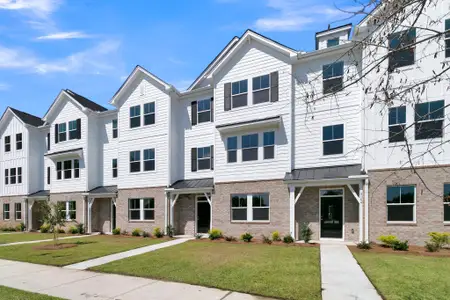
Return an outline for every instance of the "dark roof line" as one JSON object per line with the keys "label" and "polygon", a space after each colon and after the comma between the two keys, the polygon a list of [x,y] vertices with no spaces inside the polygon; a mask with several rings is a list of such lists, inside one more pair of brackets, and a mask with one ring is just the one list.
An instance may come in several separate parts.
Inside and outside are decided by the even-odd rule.
{"label": "dark roof line", "polygon": [[254,119],[254,120],[238,122],[225,124],[221,125],[217,125],[216,128],[223,128],[233,126],[250,124],[267,121],[275,120],[280,119],[280,116],[276,116],[274,117],[269,117],[261,119]]}
{"label": "dark roof line", "polygon": [[361,170],[363,166],[360,164],[355,164],[351,165],[345,165],[333,166],[317,167],[309,168],[295,169],[290,172],[285,174],[284,181],[299,180],[313,180],[336,179],[346,179],[350,176],[365,175]]}
{"label": "dark roof line", "polygon": [[46,197],[50,195],[50,191],[48,190],[40,190],[40,191],[33,193],[32,193],[27,196],[32,198],[35,197]]}
{"label": "dark roof line", "polygon": [[97,112],[103,112],[108,110],[108,109],[90,100],[83,96],[76,93],[69,89],[65,89],[66,92],[75,99],[78,103],[84,107],[85,107]]}
{"label": "dark roof line", "polygon": [[353,24],[352,23],[349,23],[335,27],[330,28],[328,29],[317,32],[316,33],[316,37],[319,34],[324,33],[328,31],[330,31],[342,28],[349,26],[353,26]]}
{"label": "dark roof line", "polygon": [[170,186],[170,187],[174,189],[193,189],[210,188],[214,188],[214,179],[212,178],[202,178],[204,179],[199,179],[179,180]]}
{"label": "dark roof line", "polygon": [[44,154],[44,156],[50,156],[62,154],[69,153],[81,150],[83,150],[83,148],[74,148],[76,149],[72,149],[61,151],[50,153]]}
{"label": "dark roof line", "polygon": [[44,123],[44,121],[40,118],[36,116],[16,109],[11,107],[8,107],[14,114],[26,124],[36,127],[42,126]]}
{"label": "dark roof line", "polygon": [[291,51],[298,52],[298,51],[293,48],[290,47],[275,40],[255,31],[251,29],[247,29],[246,31],[243,35],[241,36],[245,35],[245,33],[248,32],[248,31],[258,35],[271,41],[283,47],[290,49]]}
{"label": "dark roof line", "polygon": [[109,186],[99,186],[95,188],[90,190],[89,193],[94,194],[113,194],[118,192],[118,190],[117,185],[113,185]]}

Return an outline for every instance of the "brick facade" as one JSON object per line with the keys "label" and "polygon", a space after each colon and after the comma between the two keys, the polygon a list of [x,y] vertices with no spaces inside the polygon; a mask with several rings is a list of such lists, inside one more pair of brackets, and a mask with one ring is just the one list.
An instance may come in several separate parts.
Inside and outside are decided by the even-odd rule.
{"label": "brick facade", "polygon": [[[86,228],[86,223],[85,219],[87,218],[87,202],[83,207],[83,203],[85,200],[85,196],[82,195],[82,192],[75,193],[66,193],[50,194],[50,200],[52,203],[72,201],[76,201],[76,219],[72,221],[66,223],[64,228],[65,230],[80,223],[84,224]],[[37,221],[35,212],[37,213],[34,206],[38,207],[37,203],[44,200],[40,200],[35,202],[33,206],[33,229],[37,230],[40,228],[36,227],[36,221]],[[84,206],[84,211],[82,210]]]}
{"label": "brick facade", "polygon": [[[407,240],[412,244],[423,245],[425,241],[429,240],[428,233],[434,231],[443,232],[445,231],[450,232],[450,226],[445,226],[443,216],[443,200],[442,196],[444,183],[450,183],[450,167],[429,167],[416,169],[419,176],[415,174],[410,170],[378,170],[369,171],[370,186],[369,191],[369,237],[371,241],[376,241],[380,235],[385,235],[392,234],[403,240]],[[409,224],[387,224],[387,201],[386,199],[387,187],[391,185],[416,185],[416,222]]]}
{"label": "brick facade", "polygon": [[[24,200],[25,196],[8,196],[4,197],[0,197],[0,227],[15,227],[21,223],[25,223],[26,210],[26,206]],[[10,216],[9,220],[4,220],[3,208],[3,204],[4,204],[9,202],[10,206],[9,210],[10,212]],[[16,221],[15,208],[15,203],[21,203],[21,219],[17,220]]]}
{"label": "brick facade", "polygon": [[[130,233],[135,229],[138,228],[144,231],[152,233],[155,227],[160,227],[163,231],[165,222],[164,219],[165,211],[164,207],[165,199],[165,187],[157,187],[153,188],[127,189],[119,190],[116,205],[116,228],[120,228],[122,231],[125,230]],[[155,217],[154,221],[129,221],[128,212],[128,200],[133,198],[154,198],[155,202]]]}
{"label": "brick facade", "polygon": [[174,212],[175,234],[182,235],[195,235],[195,210],[196,200],[195,202],[196,195],[191,194],[189,195],[180,195],[178,199],[174,208]]}
{"label": "brick facade", "polygon": [[92,206],[92,232],[111,232],[111,198],[96,198]]}

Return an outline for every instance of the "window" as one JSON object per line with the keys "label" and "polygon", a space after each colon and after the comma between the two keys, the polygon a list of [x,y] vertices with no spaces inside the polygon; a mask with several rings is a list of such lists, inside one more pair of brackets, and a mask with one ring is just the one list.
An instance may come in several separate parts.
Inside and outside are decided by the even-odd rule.
{"label": "window", "polygon": [[391,186],[387,188],[387,222],[415,222],[415,186]]}
{"label": "window", "polygon": [[270,100],[270,77],[269,75],[266,75],[262,76],[253,78],[253,104],[257,104],[267,102],[271,101]]}
{"label": "window", "polygon": [[78,137],[77,125],[77,121],[75,120],[69,122],[69,140],[77,139]]}
{"label": "window", "polygon": [[10,171],[10,184],[16,184],[17,180],[16,175],[17,175],[16,170],[16,168],[11,168]]}
{"label": "window", "polygon": [[391,51],[389,54],[389,64],[388,69],[390,72],[400,67],[411,65],[415,64],[415,46],[410,46],[415,43],[416,36],[416,32],[415,27],[411,29],[395,33],[390,35],[388,39],[389,41],[389,50]]}
{"label": "window", "polygon": [[3,220],[9,220],[10,218],[10,204],[8,203],[4,203],[3,206]]}
{"label": "window", "polygon": [[389,142],[391,143],[396,142],[400,142],[405,140],[405,136],[406,114],[406,107],[404,106],[399,106],[401,107],[397,107],[389,108]]}
{"label": "window", "polygon": [[243,81],[233,82],[232,85],[232,108],[236,108],[240,107],[247,106],[247,102],[248,84],[247,80],[241,80]]}
{"label": "window", "polygon": [[436,101],[423,103],[415,105],[415,139],[417,140],[437,138],[443,136],[444,107],[444,100],[439,100],[441,101]]}
{"label": "window", "polygon": [[204,99],[206,100],[202,100],[198,101],[198,113],[197,111],[198,117],[198,123],[209,122],[211,121],[211,100],[209,99]]}
{"label": "window", "polygon": [[275,150],[275,132],[271,131],[273,132],[264,132],[263,139],[264,137],[264,159],[272,159],[274,158]]}
{"label": "window", "polygon": [[242,136],[242,161],[251,161],[258,160],[258,134],[252,134],[250,135],[246,135]]}
{"label": "window", "polygon": [[239,194],[231,195],[231,221],[248,221],[246,222],[259,221],[267,222],[270,220],[270,216],[269,193],[262,193],[260,194]]}
{"label": "window", "polygon": [[444,193],[443,197],[444,207],[444,222],[450,222],[450,183],[446,183],[445,185],[444,183]]}
{"label": "window", "polygon": [[61,180],[62,178],[62,162],[57,162],[57,180]]}
{"label": "window", "polygon": [[328,126],[323,127],[323,156],[330,155],[343,154],[344,131],[344,127],[342,123],[338,125]]}
{"label": "window", "polygon": [[47,167],[47,184],[50,185],[51,183],[51,168],[49,167]]}
{"label": "window", "polygon": [[79,178],[80,176],[80,164],[78,159],[76,159],[73,161],[74,167],[74,178]]}
{"label": "window", "polygon": [[334,46],[338,46],[339,44],[339,38],[334,38],[332,39],[328,39],[327,42],[327,48],[334,47]]}
{"label": "window", "polygon": [[76,201],[67,201],[65,202],[59,202],[60,206],[61,204],[61,209],[62,213],[66,216],[66,219],[67,221],[76,220]]}
{"label": "window", "polygon": [[58,124],[58,138],[59,142],[63,142],[66,141],[67,138],[66,133],[66,123],[60,123],[62,124]]}
{"label": "window", "polygon": [[47,133],[47,151],[50,151],[50,142],[51,144],[50,139],[50,133]]}
{"label": "window", "polygon": [[4,146],[5,152],[10,152],[11,150],[11,137],[9,136],[5,136],[4,141]]}
{"label": "window", "polygon": [[5,185],[8,185],[9,183],[9,169],[5,169]]}
{"label": "window", "polygon": [[112,176],[113,178],[117,178],[118,176],[118,166],[117,159],[113,159],[112,162]]}
{"label": "window", "polygon": [[207,170],[211,169],[211,147],[204,147],[202,148],[198,148],[197,151],[198,170]]}
{"label": "window", "polygon": [[22,150],[23,145],[22,140],[22,133],[18,133],[17,135],[16,133],[16,150]]}
{"label": "window", "polygon": [[134,221],[150,221],[154,220],[155,211],[155,206],[154,199],[152,198],[146,198],[142,199],[129,199],[129,220]]}
{"label": "window", "polygon": [[139,105],[137,106],[130,107],[130,128],[134,128],[142,126],[141,125],[141,115],[140,117],[141,112],[140,111],[141,107]]}
{"label": "window", "polygon": [[71,179],[72,177],[72,160],[68,160],[63,162],[64,170],[64,179]]}
{"label": "window", "polygon": [[15,203],[15,219],[17,220],[21,220],[22,218],[22,208],[21,203]]}
{"label": "window", "polygon": [[18,183],[21,184],[22,182],[22,169],[23,168],[19,167],[17,169]]}
{"label": "window", "polygon": [[227,159],[228,163],[233,163],[237,162],[237,137],[228,137],[227,140]]}
{"label": "window", "polygon": [[445,32],[446,30],[445,37],[445,56],[446,58],[450,57],[450,19],[447,19],[445,22]]}
{"label": "window", "polygon": [[333,93],[342,90],[343,86],[343,82],[344,64],[343,62],[336,62],[336,63],[325,65],[323,67],[323,92],[324,94]]}
{"label": "window", "polygon": [[113,138],[117,138],[118,136],[118,121],[119,120],[116,119],[112,120],[112,130]]}
{"label": "window", "polygon": [[155,124],[155,103],[153,102],[149,103],[144,104],[144,125],[150,125]]}
{"label": "window", "polygon": [[140,153],[140,151],[131,151],[130,154],[130,171],[131,173],[140,172],[141,168]]}
{"label": "window", "polygon": [[144,171],[154,171],[155,169],[155,150],[153,149],[145,149],[144,152]]}

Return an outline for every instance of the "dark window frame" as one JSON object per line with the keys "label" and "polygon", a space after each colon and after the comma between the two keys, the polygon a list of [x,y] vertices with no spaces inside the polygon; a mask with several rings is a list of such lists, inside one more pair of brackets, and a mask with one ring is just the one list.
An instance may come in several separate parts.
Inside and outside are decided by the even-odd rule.
{"label": "dark window frame", "polygon": [[62,166],[63,162],[62,161],[58,161],[56,165],[57,165],[57,173],[56,171],[57,176],[57,180],[63,180],[62,170]]}
{"label": "dark window frame", "polygon": [[144,103],[144,109],[143,113],[144,125],[142,126],[147,126],[154,125],[156,122],[156,107],[155,102]]}
{"label": "dark window frame", "polygon": [[23,149],[23,137],[22,133],[17,133],[16,136],[16,150],[18,151]]}
{"label": "dark window frame", "polygon": [[[394,223],[392,224],[399,223],[416,223],[417,218],[416,215],[417,193],[417,187],[414,185],[398,185],[394,186],[387,186],[386,191],[386,206],[387,204],[386,217],[387,223]],[[393,207],[410,206],[414,206],[412,207],[413,211],[412,220],[389,220],[389,206]],[[402,189],[406,189],[407,188],[413,188],[414,190],[414,199],[413,203],[403,202],[402,201]],[[388,202],[389,190],[391,189],[399,189],[399,201],[398,203],[394,202],[390,203]]]}

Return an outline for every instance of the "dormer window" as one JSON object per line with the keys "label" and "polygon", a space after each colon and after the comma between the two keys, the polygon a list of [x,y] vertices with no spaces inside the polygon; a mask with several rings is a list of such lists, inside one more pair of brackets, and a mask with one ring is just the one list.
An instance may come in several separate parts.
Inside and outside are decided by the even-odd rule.
{"label": "dormer window", "polygon": [[232,85],[232,108],[236,108],[240,107],[247,106],[248,90],[248,81],[246,80],[241,80],[243,81],[233,82]]}
{"label": "dormer window", "polygon": [[66,127],[66,123],[60,123],[62,124],[58,124],[58,138],[59,142],[63,142],[66,141],[67,138],[66,133],[67,128]]}
{"label": "dormer window", "polygon": [[138,105],[136,106],[130,107],[130,128],[136,128],[141,126],[141,109],[140,105]]}
{"label": "dormer window", "polygon": [[328,39],[327,42],[327,48],[334,47],[334,46],[338,46],[339,44],[339,38],[334,38],[332,39]]}

